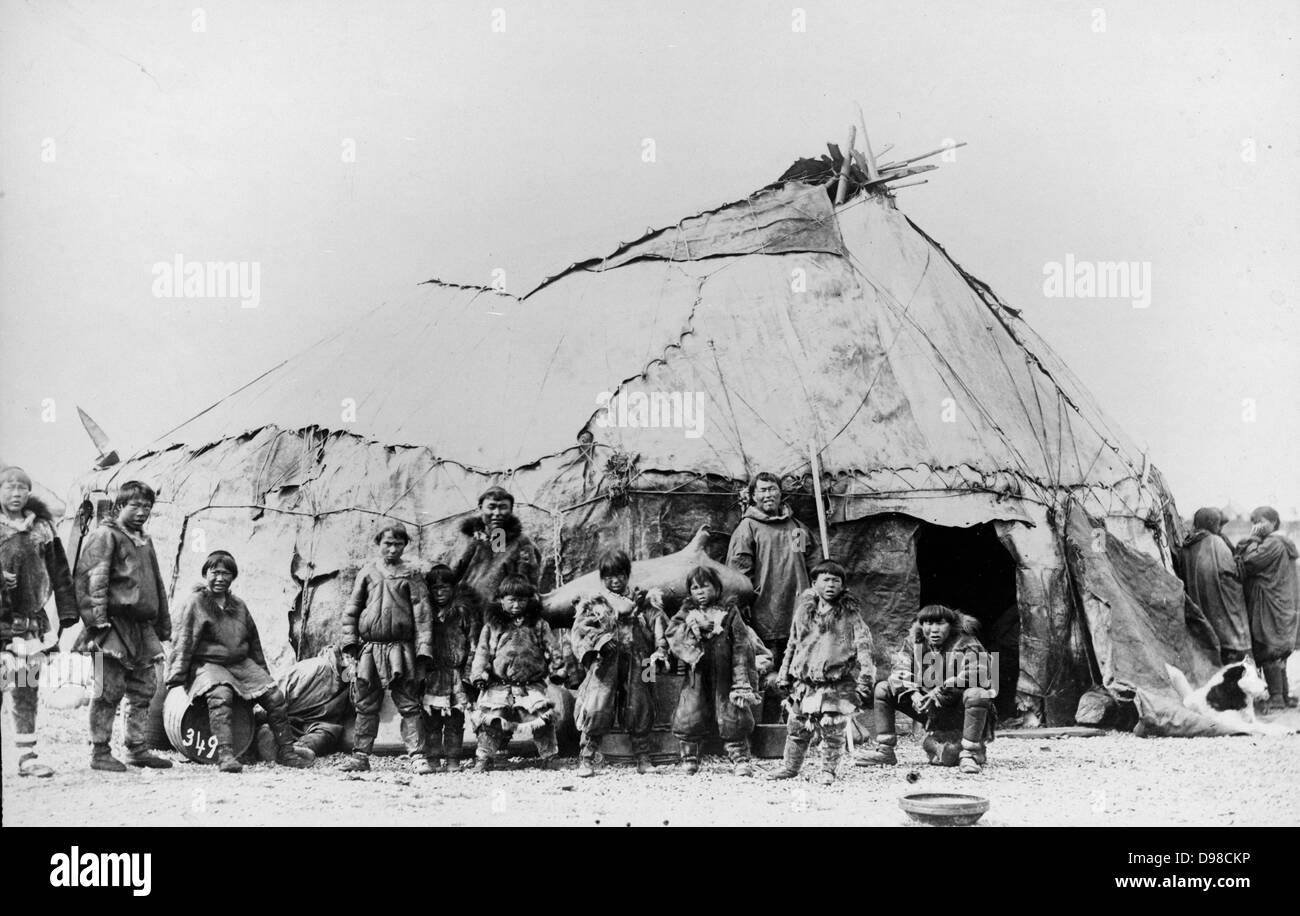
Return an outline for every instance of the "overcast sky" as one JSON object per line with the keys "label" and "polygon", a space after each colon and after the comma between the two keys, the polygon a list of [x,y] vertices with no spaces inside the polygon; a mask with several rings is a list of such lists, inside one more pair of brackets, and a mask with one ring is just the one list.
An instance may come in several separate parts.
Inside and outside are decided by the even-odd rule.
{"label": "overcast sky", "polygon": [[[161,3],[86,2],[0,3],[0,385],[0,456],[23,465],[61,494],[96,455],[74,410],[81,404],[127,455],[261,372],[399,291],[431,277],[486,285],[499,268],[516,294],[566,265],[773,181],[794,160],[842,142],[860,102],[876,149],[895,144],[885,158],[929,151],[951,138],[968,143],[923,186],[900,191],[900,207],[1030,321],[1169,479],[1184,515],[1201,504],[1300,506],[1300,141],[1296,3],[707,2],[680,11],[658,2]],[[254,310],[232,300],[155,298],[152,266],[184,259],[259,262],[262,297]],[[1149,307],[1122,300],[1045,297],[1044,265],[1074,259],[1151,263]],[[645,139],[654,140],[655,162],[642,161]],[[402,371],[377,355],[376,372]]]}

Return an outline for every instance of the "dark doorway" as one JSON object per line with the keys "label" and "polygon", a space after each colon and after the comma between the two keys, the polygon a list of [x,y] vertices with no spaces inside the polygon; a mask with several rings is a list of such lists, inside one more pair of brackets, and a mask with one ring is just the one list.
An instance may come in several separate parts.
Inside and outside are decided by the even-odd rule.
{"label": "dark doorway", "polygon": [[976,618],[980,623],[980,638],[987,651],[998,653],[998,692],[997,705],[1000,719],[1015,716],[1015,690],[1019,673],[1019,613],[1017,603],[1015,562],[999,539],[992,522],[965,528],[945,527],[923,522],[918,533],[916,555],[920,586],[920,602],[922,606],[933,603],[943,604]]}

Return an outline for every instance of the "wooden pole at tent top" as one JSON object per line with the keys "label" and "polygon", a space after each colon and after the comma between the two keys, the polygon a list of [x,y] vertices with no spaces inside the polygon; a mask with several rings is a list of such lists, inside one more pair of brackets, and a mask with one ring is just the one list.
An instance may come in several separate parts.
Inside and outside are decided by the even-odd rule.
{"label": "wooden pole at tent top", "polygon": [[860,104],[856,104],[857,113],[862,130],[862,136],[869,181],[874,181],[879,177],[876,163],[876,159],[873,153],[869,139],[863,114]]}
{"label": "wooden pole at tent top", "polygon": [[852,157],[852,152],[856,134],[856,127],[851,124],[847,142],[842,151],[842,160],[835,200],[837,206],[845,202],[847,194],[847,185]]}
{"label": "wooden pole at tent top", "polygon": [[825,506],[823,499],[819,461],[816,446],[814,440],[809,440],[808,444],[815,500],[817,512],[823,559],[830,559],[828,529]]}

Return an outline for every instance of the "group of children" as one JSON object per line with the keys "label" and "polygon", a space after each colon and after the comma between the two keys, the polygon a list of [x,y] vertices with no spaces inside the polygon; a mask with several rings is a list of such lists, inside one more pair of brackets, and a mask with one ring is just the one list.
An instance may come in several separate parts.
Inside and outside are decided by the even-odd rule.
{"label": "group of children", "polygon": [[[539,593],[528,577],[506,570],[486,603],[446,564],[423,572],[403,557],[411,538],[402,523],[389,522],[374,536],[378,555],[360,568],[342,623],[341,649],[348,661],[356,722],[353,749],[342,770],[368,771],[385,690],[394,699],[412,773],[459,769],[467,716],[477,735],[474,771],[490,771],[512,733],[528,724],[542,767],[550,768],[557,756],[555,687],[581,671],[573,715],[580,734],[578,777],[591,777],[602,767],[602,740],[618,726],[627,734],[639,774],[653,770],[651,734],[656,718],[656,673],[670,666],[685,668],[670,727],[680,746],[680,772],[697,773],[702,743],[720,736],[736,776],[753,776],[749,742],[765,690],[774,687],[786,701],[787,733],[783,759],[769,780],[797,776],[813,737],[821,735],[823,784],[835,780],[850,718],[875,705],[880,747],[855,761],[862,765],[894,763],[894,710],[928,718],[956,711],[966,719],[959,753],[963,772],[979,772],[991,693],[978,689],[965,671],[927,690],[919,671],[921,650],[940,652],[979,646],[957,613],[940,605],[924,608],[890,678],[877,683],[871,629],[839,563],[825,559],[810,570],[811,587],[797,599],[790,636],[775,678],[768,677],[773,657],[747,623],[714,569],[699,565],[685,576],[686,597],[670,619],[660,590],[645,591],[631,582],[632,560],[621,550],[607,551],[599,561],[601,587],[575,601],[573,626],[562,641],[542,617]],[[4,631],[7,652],[45,638],[44,603],[54,593],[62,629],[79,617],[85,625],[76,649],[102,653],[102,677],[90,708],[91,766],[98,770],[172,766],[145,747],[146,721],[164,641],[173,640],[166,666],[166,686],[184,688],[207,708],[220,771],[240,771],[232,731],[232,708],[237,699],[261,705],[274,740],[273,759],[282,766],[311,767],[315,757],[307,742],[294,742],[283,691],[270,675],[253,617],[231,588],[239,569],[231,553],[215,550],[202,565],[202,577],[172,618],[152,542],[143,532],[156,498],[148,485],[133,481],[119,487],[114,514],[86,537],[72,576],[49,521],[30,501],[31,481],[17,468],[0,472],[0,555],[4,560]],[[34,758],[35,687],[15,698],[23,775],[50,775]],[[127,699],[124,764],[109,751],[114,719],[122,698]],[[952,765],[951,755],[936,749],[930,760]]]}

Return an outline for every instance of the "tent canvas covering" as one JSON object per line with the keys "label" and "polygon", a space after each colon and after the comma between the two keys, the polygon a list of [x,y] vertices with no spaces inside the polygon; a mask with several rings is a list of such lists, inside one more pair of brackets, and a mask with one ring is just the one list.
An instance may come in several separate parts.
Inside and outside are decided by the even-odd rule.
{"label": "tent canvas covering", "polygon": [[[916,611],[914,533],[919,522],[962,528],[991,522],[1014,559],[1021,638],[1016,704],[1041,720],[1094,679],[1085,641],[1100,637],[1093,615],[1070,589],[1065,518],[1074,505],[1134,553],[1167,570],[1172,502],[1162,480],[1051,349],[1007,306],[881,195],[861,192],[837,208],[823,185],[791,179],[562,270],[522,297],[437,281],[424,283],[268,371],[115,467],[88,475],[75,492],[83,527],[118,482],[143,478],[161,492],[150,528],[173,589],[187,587],[209,549],[230,548],[242,562],[236,588],[256,615],[272,665],[279,670],[338,636],[338,617],[381,518],[399,519],[415,533],[409,555],[426,564],[452,555],[459,525],[487,484],[502,483],[516,495],[518,516],[545,555],[544,589],[590,570],[600,550],[617,544],[638,558],[674,553],[705,523],[716,533],[707,550],[720,560],[741,511],[740,488],[759,469],[783,474],[797,514],[816,530],[807,443],[819,448],[835,555],[851,568],[851,584],[867,593],[882,654]],[[699,406],[697,431],[670,411],[659,425],[611,425],[601,397],[662,406],[675,394]],[[1127,642],[1113,643],[1115,670],[1151,664]],[[1134,620],[1147,613],[1153,579],[1135,585]]]}

